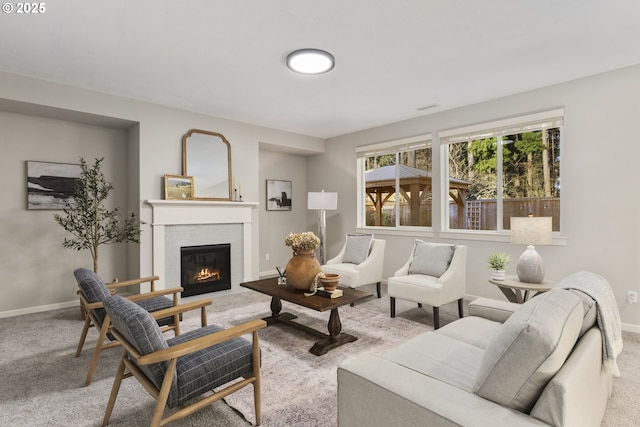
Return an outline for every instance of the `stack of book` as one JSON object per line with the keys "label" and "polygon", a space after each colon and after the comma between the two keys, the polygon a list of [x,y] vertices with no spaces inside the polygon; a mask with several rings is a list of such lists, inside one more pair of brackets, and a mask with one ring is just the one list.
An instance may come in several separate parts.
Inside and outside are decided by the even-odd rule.
{"label": "stack of book", "polygon": [[316,290],[316,294],[327,298],[335,298],[342,297],[344,292],[340,289],[336,289],[332,291],[328,291],[324,290],[325,289],[321,287]]}

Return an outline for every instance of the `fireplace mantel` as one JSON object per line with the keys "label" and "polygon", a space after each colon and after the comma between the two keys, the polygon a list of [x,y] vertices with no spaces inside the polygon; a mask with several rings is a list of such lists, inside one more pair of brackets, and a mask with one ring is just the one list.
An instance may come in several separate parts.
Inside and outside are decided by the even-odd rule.
{"label": "fireplace mantel", "polygon": [[252,226],[257,214],[258,203],[248,202],[181,200],[149,200],[145,202],[152,207],[153,261],[153,268],[154,274],[159,276],[160,280],[157,284],[157,288],[161,289],[165,288],[164,280],[165,276],[165,247],[166,243],[165,230],[166,226],[222,224],[242,224],[243,268],[242,281],[254,280],[252,255],[253,251]]}

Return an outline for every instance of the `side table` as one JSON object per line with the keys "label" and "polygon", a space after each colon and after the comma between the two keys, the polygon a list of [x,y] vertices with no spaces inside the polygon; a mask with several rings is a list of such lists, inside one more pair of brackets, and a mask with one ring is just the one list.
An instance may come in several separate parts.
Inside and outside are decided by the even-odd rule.
{"label": "side table", "polygon": [[536,292],[532,296],[548,291],[552,288],[555,282],[550,280],[545,280],[541,283],[536,284],[532,283],[521,282],[516,275],[507,275],[504,280],[496,280],[489,277],[489,282],[497,286],[507,298],[511,302],[522,304],[530,298],[529,292]]}

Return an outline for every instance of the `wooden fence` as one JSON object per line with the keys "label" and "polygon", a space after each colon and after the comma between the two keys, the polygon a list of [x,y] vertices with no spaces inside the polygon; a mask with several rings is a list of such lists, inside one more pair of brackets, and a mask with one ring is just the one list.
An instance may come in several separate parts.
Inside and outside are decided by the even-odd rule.
{"label": "wooden fence", "polygon": [[[526,216],[531,213],[535,216],[552,216],[553,231],[560,231],[560,198],[517,198],[503,199],[503,223],[505,229],[510,229],[510,218],[515,216],[519,217]],[[496,230],[497,204],[496,199],[467,200],[466,212],[461,221],[462,227],[458,227],[458,207],[454,202],[450,203],[449,210],[450,227],[454,229],[487,230]],[[391,205],[383,207],[383,226],[395,226],[395,207]],[[431,205],[421,205],[421,226],[432,226]],[[411,225],[411,212],[408,204],[403,203],[400,207],[400,225]],[[366,222],[368,226],[375,226],[375,211],[373,206],[367,206]]]}

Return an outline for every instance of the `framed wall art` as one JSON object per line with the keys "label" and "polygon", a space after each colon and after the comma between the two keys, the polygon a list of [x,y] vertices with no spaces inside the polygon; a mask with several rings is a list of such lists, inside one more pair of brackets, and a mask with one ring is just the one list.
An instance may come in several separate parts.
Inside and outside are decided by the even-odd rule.
{"label": "framed wall art", "polygon": [[172,175],[164,175],[165,200],[194,200],[194,180],[192,176]]}
{"label": "framed wall art", "polygon": [[72,206],[74,201],[75,187],[76,183],[81,175],[81,168],[79,164],[56,163],[36,161],[26,161],[27,187],[27,209],[32,210],[59,210],[64,208],[67,202]]}
{"label": "framed wall art", "polygon": [[266,209],[269,211],[288,211],[292,210],[292,181],[276,180],[266,180]]}

